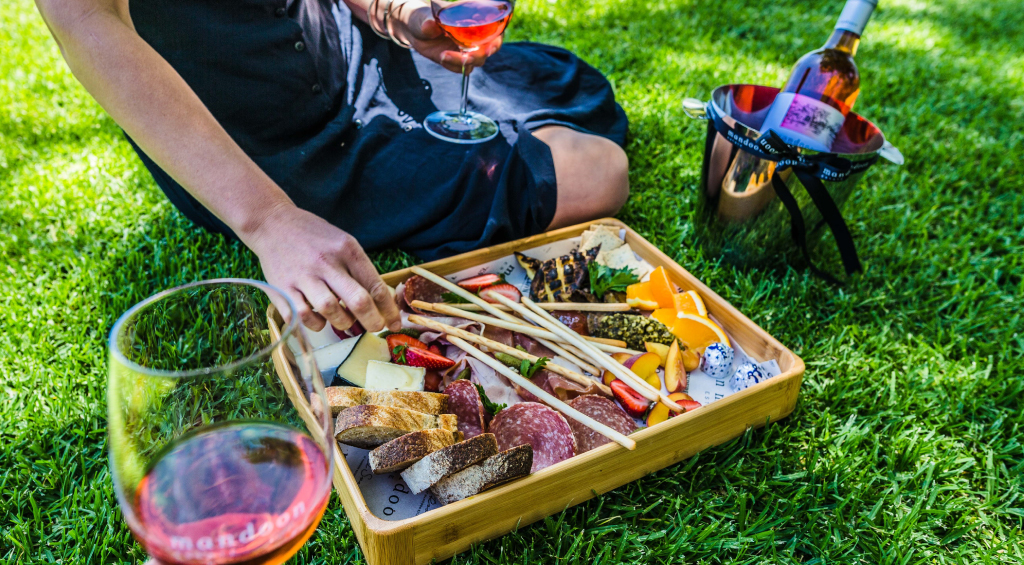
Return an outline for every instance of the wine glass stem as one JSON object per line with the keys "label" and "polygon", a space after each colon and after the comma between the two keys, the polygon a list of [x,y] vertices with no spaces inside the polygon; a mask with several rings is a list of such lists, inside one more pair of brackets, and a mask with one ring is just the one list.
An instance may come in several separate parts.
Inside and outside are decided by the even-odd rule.
{"label": "wine glass stem", "polygon": [[467,65],[468,53],[463,51],[462,56],[462,94],[459,114],[460,118],[465,118],[467,110],[468,98],[469,75],[472,70],[472,67]]}

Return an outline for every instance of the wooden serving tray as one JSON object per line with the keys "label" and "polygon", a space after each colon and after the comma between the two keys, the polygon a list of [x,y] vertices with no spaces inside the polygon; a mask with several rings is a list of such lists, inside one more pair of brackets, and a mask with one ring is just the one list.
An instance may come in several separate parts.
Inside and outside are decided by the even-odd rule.
{"label": "wooden serving tray", "polygon": [[[397,521],[382,520],[371,513],[341,450],[335,448],[333,482],[369,565],[426,563],[446,559],[476,544],[499,536],[580,503],[687,458],[700,451],[735,438],[749,428],[760,427],[789,415],[794,410],[805,367],[803,361],[744,315],[621,221],[610,218],[573,226],[421,265],[426,269],[443,276],[526,249],[577,236],[595,223],[624,227],[626,241],[636,253],[654,266],[664,266],[675,284],[683,290],[695,290],[702,296],[709,312],[749,356],[760,362],[775,358],[782,374],[701,408],[631,434],[637,447],[632,452],[612,442],[507,484],[411,518]],[[309,422],[314,422],[309,405],[298,392],[290,364],[283,357],[285,348],[276,349],[274,364],[300,414]],[[383,275],[384,281],[394,287],[413,275],[408,268]],[[268,312],[272,336],[279,337],[280,317],[272,307]]]}

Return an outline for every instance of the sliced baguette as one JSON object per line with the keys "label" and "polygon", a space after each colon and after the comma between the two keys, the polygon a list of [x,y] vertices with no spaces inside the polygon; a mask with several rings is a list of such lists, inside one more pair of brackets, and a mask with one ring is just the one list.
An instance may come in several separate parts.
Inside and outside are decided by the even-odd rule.
{"label": "sliced baguette", "polygon": [[373,405],[359,405],[342,410],[338,415],[335,425],[335,438],[341,443],[365,449],[372,449],[408,433],[428,429],[439,428],[453,432],[457,430],[457,417],[449,414],[433,415],[401,408]]}
{"label": "sliced baguette", "polygon": [[497,453],[497,443],[494,434],[485,433],[467,440],[436,451],[428,455],[402,472],[401,475],[413,493],[420,493],[444,478]]}
{"label": "sliced baguette", "polygon": [[504,483],[529,474],[532,466],[533,458],[532,446],[527,443],[489,457],[479,463],[442,479],[430,487],[430,491],[441,504],[447,504],[463,499]]}
{"label": "sliced baguette", "polygon": [[409,409],[429,414],[441,414],[446,412],[448,408],[448,396],[440,393],[405,391],[378,391],[355,387],[334,386],[324,389],[334,417],[346,408],[361,405],[375,405]]}
{"label": "sliced baguette", "polygon": [[392,440],[372,450],[368,455],[368,459],[371,470],[376,474],[392,473],[402,470],[417,462],[430,453],[449,446],[462,440],[463,436],[461,432],[453,432],[438,428],[409,433]]}

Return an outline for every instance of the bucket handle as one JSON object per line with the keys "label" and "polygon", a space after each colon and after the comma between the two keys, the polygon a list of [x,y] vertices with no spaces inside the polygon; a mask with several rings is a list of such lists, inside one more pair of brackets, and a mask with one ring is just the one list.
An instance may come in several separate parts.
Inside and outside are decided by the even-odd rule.
{"label": "bucket handle", "polygon": [[682,102],[683,113],[693,119],[707,120],[708,118],[706,107],[707,102],[694,98],[685,98]]}

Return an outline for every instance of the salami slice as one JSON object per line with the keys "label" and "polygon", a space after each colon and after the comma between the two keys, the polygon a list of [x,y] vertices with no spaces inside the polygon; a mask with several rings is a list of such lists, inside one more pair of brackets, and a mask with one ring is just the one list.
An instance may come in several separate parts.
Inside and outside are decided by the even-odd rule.
{"label": "salami slice", "polygon": [[[628,434],[637,429],[634,421],[617,405],[611,400],[601,396],[592,394],[579,396],[567,402],[569,406],[599,422],[604,424],[621,433]],[[577,444],[579,453],[583,453],[612,441],[597,432],[573,420],[568,420]]]}
{"label": "salami slice", "polygon": [[448,397],[448,413],[455,414],[458,420],[457,424],[458,430],[462,432],[467,440],[484,432],[484,408],[478,391],[473,383],[467,379],[452,381],[444,390]]}
{"label": "salami slice", "polygon": [[407,304],[409,304],[411,309],[411,303],[415,300],[419,300],[430,303],[437,303],[444,302],[442,296],[446,291],[443,287],[418,275],[414,275],[405,281],[404,297]]}
{"label": "salami slice", "polygon": [[501,410],[490,423],[489,432],[495,435],[500,451],[504,451],[520,445],[529,444],[533,450],[532,473],[574,456],[576,449],[575,440],[569,424],[561,414],[542,404],[531,402],[524,402]]}

